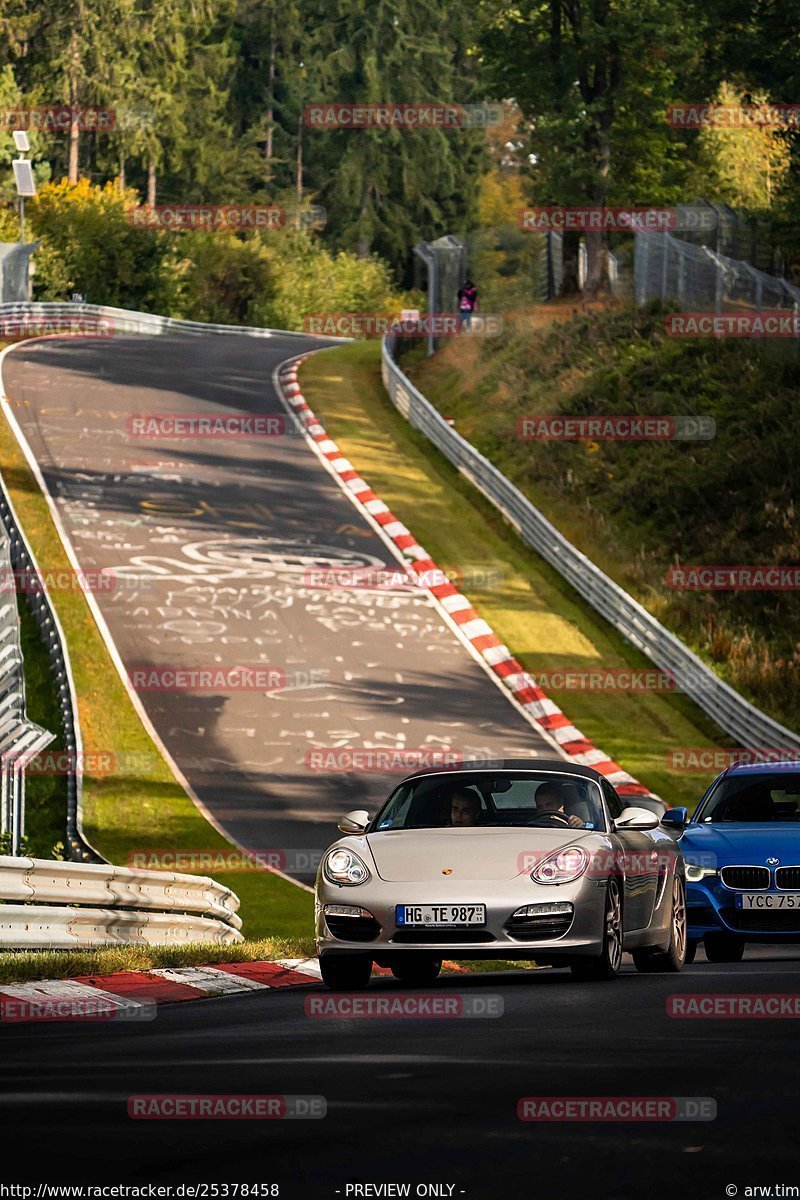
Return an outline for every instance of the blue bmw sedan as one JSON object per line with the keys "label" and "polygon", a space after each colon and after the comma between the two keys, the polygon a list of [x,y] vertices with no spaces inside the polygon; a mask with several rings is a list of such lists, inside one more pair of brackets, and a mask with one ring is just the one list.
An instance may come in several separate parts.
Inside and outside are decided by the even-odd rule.
{"label": "blue bmw sedan", "polygon": [[686,861],[688,934],[687,961],[692,961],[701,939],[709,962],[733,962],[741,960],[746,943],[800,942],[800,762],[780,762],[755,764],[734,764],[716,778],[700,802],[691,821],[685,808],[670,809],[662,818],[662,824],[675,830]]}

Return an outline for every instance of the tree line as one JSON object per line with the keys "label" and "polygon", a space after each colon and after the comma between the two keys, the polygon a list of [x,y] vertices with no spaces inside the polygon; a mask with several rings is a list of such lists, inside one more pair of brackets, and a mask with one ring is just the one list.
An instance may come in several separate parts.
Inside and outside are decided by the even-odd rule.
{"label": "tree line", "polygon": [[[476,227],[487,182],[536,204],[673,204],[703,196],[774,213],[792,245],[797,171],[797,127],[679,128],[665,120],[669,105],[718,101],[746,104],[797,100],[800,83],[800,0],[717,0],[713,8],[696,0],[548,0],[509,4],[493,0],[346,0],[4,0],[0,16],[0,106],[4,111],[60,105],[75,111],[67,130],[32,136],[40,177],[118,181],[150,203],[319,203],[328,211],[323,237],[333,249],[381,255],[407,284],[413,242]],[[471,105],[493,100],[509,101],[518,117],[515,133],[500,147],[477,128],[319,130],[308,125],[305,109],[316,102],[373,103],[392,101]],[[83,129],[78,113],[88,107],[115,112],[113,129]],[[588,235],[591,287],[601,284],[603,234]],[[577,257],[577,234],[565,243],[568,287]],[[0,169],[14,153],[0,125]],[[7,178],[0,195],[10,197]]]}

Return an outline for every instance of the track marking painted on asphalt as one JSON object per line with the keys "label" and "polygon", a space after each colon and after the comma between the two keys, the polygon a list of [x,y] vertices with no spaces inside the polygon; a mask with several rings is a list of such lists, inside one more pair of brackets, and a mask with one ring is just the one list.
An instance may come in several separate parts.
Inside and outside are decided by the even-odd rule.
{"label": "track marking painted on asphalt", "polygon": [[268,984],[241,976],[237,976],[213,967],[189,967],[187,968],[165,968],[152,970],[150,974],[195,988],[207,995],[222,995],[253,990],[269,990]]}
{"label": "track marking painted on asphalt", "polygon": [[294,418],[317,457],[397,559],[416,574],[440,614],[465,647],[531,727],[567,761],[595,768],[624,794],[632,796],[651,794],[648,789],[599,749],[574,726],[559,708],[541,689],[463,594],[451,582],[425,583],[424,576],[434,572],[444,577],[428,553],[346,459],[306,401],[298,380],[298,368],[311,354],[306,352],[280,364],[273,373],[273,385],[285,408]]}
{"label": "track marking painted on asphalt", "polygon": [[[30,444],[12,410],[10,399],[5,392],[2,375],[4,357],[18,347],[12,344],[0,352],[0,399],[6,402],[0,406],[46,501],[53,521],[69,561],[75,571],[78,582],[113,664],[128,695],[130,701],[143,726],[175,777],[200,813],[221,836],[238,850],[247,853],[247,848],[225,829],[204,803],[183,772],[158,733],[131,681],[99,605],[85,578],[74,546]],[[306,892],[313,893],[314,889],[273,866],[265,865],[264,869],[288,881]]]}
{"label": "track marking painted on asphalt", "polygon": [[3,984],[0,988],[0,1003],[4,997],[27,1002],[42,1003],[49,1001],[62,1001],[96,1005],[99,998],[115,1010],[138,1009],[145,1007],[140,1001],[69,979],[64,980],[42,981],[19,984]]}

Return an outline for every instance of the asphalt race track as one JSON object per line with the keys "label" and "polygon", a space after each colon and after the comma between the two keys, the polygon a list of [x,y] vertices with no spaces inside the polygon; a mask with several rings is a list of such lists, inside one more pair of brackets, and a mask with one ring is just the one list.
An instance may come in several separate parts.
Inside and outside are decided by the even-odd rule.
{"label": "asphalt race track", "polygon": [[[445,977],[426,994],[482,1002],[503,1013],[493,1017],[324,1019],[307,1016],[305,1005],[321,988],[279,989],[160,1007],[153,1021],[40,1023],[0,1027],[2,1183],[33,1187],[21,1200],[47,1200],[42,1183],[230,1185],[194,1192],[194,1200],[237,1199],[232,1185],[276,1185],[284,1200],[397,1196],[379,1185],[411,1185],[408,1194],[486,1200],[496,1197],[721,1200],[756,1186],[797,1187],[797,1022],[790,1019],[675,1019],[666,1008],[671,994],[796,994],[800,951],[779,947],[748,952],[743,965],[696,963],[677,976],[638,975],[629,964],[613,983],[575,983],[567,971],[541,970]],[[5,358],[4,386],[45,475],[84,571],[113,568],[117,586],[95,594],[127,669],[264,665],[284,670],[289,685],[264,692],[142,691],[140,697],[172,756],[218,821],[247,847],[314,852],[331,842],[335,817],[348,807],[373,806],[391,781],[385,776],[314,772],[305,763],[309,750],[326,746],[449,747],[465,754],[527,755],[549,751],[417,591],[332,590],[308,585],[306,571],[324,565],[393,566],[387,549],[296,433],[270,439],[151,441],[131,436],[127,422],[134,413],[284,413],[271,383],[274,368],[306,345],[298,339],[168,338],[28,344]],[[324,1096],[328,1114],[317,1120],[135,1120],[127,1114],[131,1096]],[[516,1112],[521,1097],[689,1098],[716,1111],[714,1120],[641,1122],[521,1121]],[[409,996],[399,983],[375,978],[367,996]]]}
{"label": "asphalt race track", "polygon": [[[0,1099],[4,1180],[25,1183],[69,1178],[70,1183],[278,1183],[284,1200],[344,1197],[347,1183],[435,1183],[455,1186],[439,1195],[485,1200],[498,1196],[722,1200],[730,1183],[737,1186],[797,1185],[797,1027],[792,1019],[674,1019],[666,1015],[666,999],[672,993],[795,992],[797,979],[797,950],[755,950],[738,966],[715,966],[699,961],[679,976],[639,976],[629,967],[611,984],[574,984],[566,972],[553,970],[445,978],[428,992],[502,998],[505,1015],[491,1019],[312,1019],[303,1013],[310,988],[206,1000],[160,1008],[155,1021],[135,1024],[5,1026],[0,1039],[4,1093]],[[716,1120],[696,1123],[529,1123],[516,1118],[517,1101],[523,1096],[709,1097],[717,1102]],[[130,1120],[127,1097],[159,1093],[323,1095],[328,1115],[321,1120]],[[394,981],[374,980],[368,994],[405,994]],[[36,1148],[46,1135],[46,1155]]]}
{"label": "asphalt race track", "polygon": [[141,691],[141,699],[162,739],[193,788],[228,833],[251,850],[280,852],[290,873],[307,880],[314,875],[314,856],[334,839],[336,818],[349,808],[374,808],[397,776],[321,772],[306,765],[308,751],[322,747],[448,748],[464,755],[524,756],[553,752],[461,645],[421,590],[333,589],[308,584],[308,570],[334,565],[341,569],[397,567],[391,553],[293,428],[277,437],[147,438],[132,434],[128,419],[137,414],[285,414],[271,381],[278,363],[323,343],[311,339],[161,336],[39,341],[16,348],[2,365],[6,394],[36,456],[84,571],[113,570],[113,589],[90,582],[127,671],[268,665],[286,674],[272,691]]}

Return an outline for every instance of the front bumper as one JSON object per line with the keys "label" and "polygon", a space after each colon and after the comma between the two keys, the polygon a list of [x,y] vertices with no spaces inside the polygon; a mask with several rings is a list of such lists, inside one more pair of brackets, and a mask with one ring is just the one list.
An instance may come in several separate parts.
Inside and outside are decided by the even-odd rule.
{"label": "front bumper", "polygon": [[[322,880],[318,883],[316,903],[316,935],[319,954],[370,953],[375,961],[389,962],[400,954],[424,952],[459,958],[512,958],[546,960],[600,954],[602,947],[606,881],[581,879],[564,885],[536,885],[526,875],[507,881],[499,895],[497,882],[490,883],[494,895],[489,895],[487,881],[460,881],[443,897],[441,885],[427,882],[388,883],[374,877],[359,887],[338,887]],[[400,904],[439,904],[443,903],[461,905],[486,904],[486,923],[480,927],[413,930],[396,925],[396,907]],[[513,913],[529,905],[548,904],[556,901],[572,903],[573,909],[570,922],[555,920],[533,927],[509,926]],[[354,905],[371,914],[348,934],[348,923],[356,918],[325,919],[325,905]]]}
{"label": "front bumper", "polygon": [[[702,939],[708,933],[727,933],[743,938],[748,942],[776,942],[800,941],[800,910],[743,910],[736,907],[737,890],[726,887],[718,877],[710,877],[698,883],[687,883],[687,904],[688,938],[693,941]],[[779,890],[770,888],[764,895],[781,895]]]}

